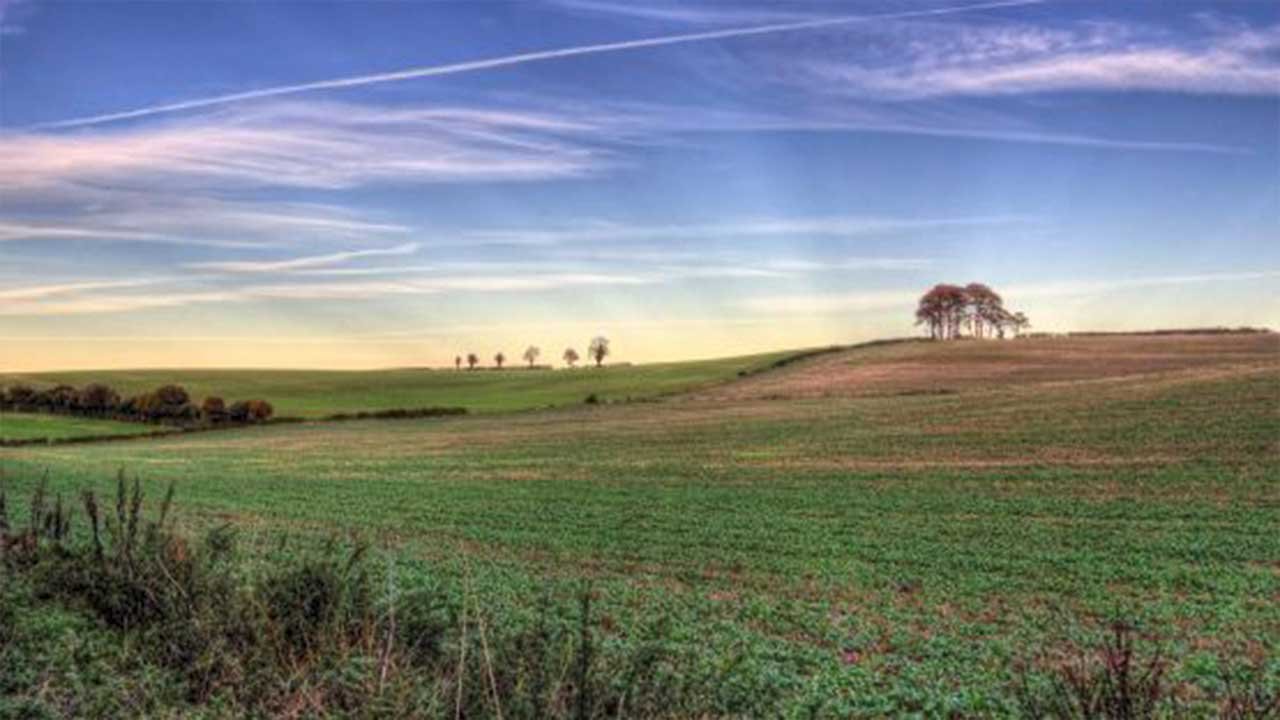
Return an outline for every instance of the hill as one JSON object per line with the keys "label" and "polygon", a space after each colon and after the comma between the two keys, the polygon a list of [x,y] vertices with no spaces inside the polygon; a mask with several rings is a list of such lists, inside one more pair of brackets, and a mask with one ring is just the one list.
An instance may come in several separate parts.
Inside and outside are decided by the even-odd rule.
{"label": "hill", "polygon": [[786,351],[712,360],[550,370],[527,370],[517,366],[506,370],[396,369],[366,371],[149,369],[145,370],[82,371],[0,375],[0,384],[25,383],[40,386],[64,384],[80,387],[91,382],[105,382],[124,395],[138,394],[168,383],[183,385],[196,399],[215,394],[227,400],[261,398],[273,403],[277,415],[316,418],[338,413],[436,406],[464,407],[473,412],[499,412],[580,403],[591,394],[604,401],[649,398],[691,390],[732,379],[743,373],[763,368],[794,353]]}
{"label": "hill", "polygon": [[760,375],[698,395],[699,400],[836,397],[970,392],[1053,383],[1086,383],[1178,375],[1208,378],[1256,368],[1274,368],[1280,358],[1280,335],[1267,332],[1246,333],[1126,334],[1019,338],[1011,341],[900,342],[878,343],[839,352],[824,353],[789,364],[775,372]]}
{"label": "hill", "polygon": [[174,481],[185,526],[192,531],[224,524],[242,530],[247,558],[313,542],[351,531],[374,539],[385,564],[396,563],[398,583],[465,588],[484,597],[496,627],[526,616],[546,588],[562,595],[590,581],[607,648],[640,648],[656,623],[668,629],[670,646],[693,658],[680,673],[715,678],[708,714],[775,716],[817,706],[822,716],[1016,715],[1017,658],[1046,677],[1119,616],[1167,647],[1168,678],[1202,715],[1212,715],[1223,684],[1217,672],[1259,659],[1270,688],[1280,684],[1274,660],[1280,652],[1280,359],[1273,336],[1119,337],[877,345],[818,355],[711,390],[654,403],[574,407],[445,419],[283,425],[124,443],[0,450],[12,497],[29,492],[47,471],[55,493],[109,487],[117,467],[139,474],[154,499]]}

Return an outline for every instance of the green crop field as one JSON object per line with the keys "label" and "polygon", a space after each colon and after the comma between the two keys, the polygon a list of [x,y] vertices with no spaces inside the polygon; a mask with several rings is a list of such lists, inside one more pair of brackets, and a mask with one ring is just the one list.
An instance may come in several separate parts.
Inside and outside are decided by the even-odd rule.
{"label": "green crop field", "polygon": [[0,440],[27,440],[50,439],[55,440],[87,436],[130,435],[145,434],[164,429],[159,427],[137,423],[33,413],[7,413],[0,413]]}
{"label": "green crop field", "polygon": [[[46,472],[56,493],[112,488],[118,467],[138,475],[154,500],[175,482],[180,522],[191,531],[229,522],[256,552],[353,532],[369,538],[403,583],[422,576],[471,588],[496,617],[524,613],[545,588],[591,581],[603,617],[606,642],[625,647],[660,618],[694,660],[683,672],[716,678],[715,714],[763,716],[1009,715],[1017,712],[1014,671],[1024,661],[1051,667],[1117,616],[1137,624],[1166,647],[1170,678],[1196,715],[1211,715],[1223,665],[1255,659],[1273,691],[1280,683],[1280,359],[1275,335],[1241,337],[1113,338],[889,346],[825,355],[705,391],[652,403],[588,406],[432,420],[370,421],[248,428],[126,443],[0,449],[0,464],[13,499],[28,495]],[[452,401],[424,394],[421,403],[465,404],[464,383],[549,383],[543,390],[478,405],[485,409],[538,406],[589,392],[589,373],[431,374],[451,380]],[[629,380],[609,394],[648,394],[734,374],[743,360],[687,368],[618,370]],[[294,399],[293,413],[358,405],[359,390],[346,384],[339,400]],[[395,405],[411,404],[381,387],[369,392]]]}
{"label": "green crop field", "polygon": [[38,386],[67,384],[77,387],[93,382],[107,383],[123,395],[138,394],[168,383],[183,385],[196,400],[214,394],[229,401],[259,397],[273,403],[277,415],[315,418],[337,413],[437,406],[465,407],[473,412],[507,411],[579,403],[592,393],[604,401],[648,398],[692,389],[733,379],[740,373],[760,369],[795,353],[785,352],[681,363],[661,363],[594,368],[525,370],[517,365],[505,370],[408,369],[359,371],[247,370],[190,370],[82,371],[0,376],[0,384],[27,383]]}

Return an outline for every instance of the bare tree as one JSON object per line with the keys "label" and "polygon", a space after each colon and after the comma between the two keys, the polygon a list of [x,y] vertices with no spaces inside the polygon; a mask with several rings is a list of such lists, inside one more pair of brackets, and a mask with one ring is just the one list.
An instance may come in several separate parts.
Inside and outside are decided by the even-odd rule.
{"label": "bare tree", "polygon": [[479,357],[476,353],[472,352],[467,354],[466,359],[468,366],[469,370],[474,370],[479,361]]}
{"label": "bare tree", "polygon": [[462,355],[455,356],[455,368],[460,370],[462,362],[462,357]]}
{"label": "bare tree", "polygon": [[529,365],[530,369],[532,369],[539,356],[541,355],[541,350],[536,346],[530,345],[524,352],[522,357]]}
{"label": "bare tree", "polygon": [[498,369],[502,368],[506,358],[503,352],[499,351],[499,352],[495,354],[494,359],[495,364]]}
{"label": "bare tree", "polygon": [[601,367],[604,359],[610,354],[610,341],[606,338],[602,336],[597,336],[591,340],[588,350],[588,356],[595,361],[597,367]]}
{"label": "bare tree", "polygon": [[563,359],[567,366],[571,368],[575,367],[575,363],[579,361],[580,357],[576,350],[572,348],[566,348],[562,356]]}

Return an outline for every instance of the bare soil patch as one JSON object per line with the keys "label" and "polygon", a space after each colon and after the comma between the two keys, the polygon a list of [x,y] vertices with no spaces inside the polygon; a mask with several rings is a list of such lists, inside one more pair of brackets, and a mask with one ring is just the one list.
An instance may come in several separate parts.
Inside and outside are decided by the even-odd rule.
{"label": "bare soil patch", "polygon": [[1074,337],[902,344],[831,353],[691,396],[698,400],[791,399],[801,398],[952,394],[997,387],[1128,379],[1179,373],[1211,376],[1280,367],[1280,334],[1264,333],[1243,335],[1186,335]]}

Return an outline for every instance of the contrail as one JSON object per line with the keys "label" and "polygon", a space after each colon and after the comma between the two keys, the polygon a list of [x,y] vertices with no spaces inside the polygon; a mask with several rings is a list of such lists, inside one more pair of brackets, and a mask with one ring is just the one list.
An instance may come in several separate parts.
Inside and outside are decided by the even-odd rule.
{"label": "contrail", "polygon": [[805,21],[675,35],[532,52],[437,66],[420,67],[390,72],[324,80],[265,88],[152,106],[126,111],[70,119],[34,125],[35,129],[65,128],[91,125],[233,103],[248,100],[296,94],[320,90],[337,89],[463,73],[571,57],[730,38],[769,34],[880,20],[933,16],[1036,4],[1043,0],[1004,0],[977,4],[875,15],[843,16]]}

